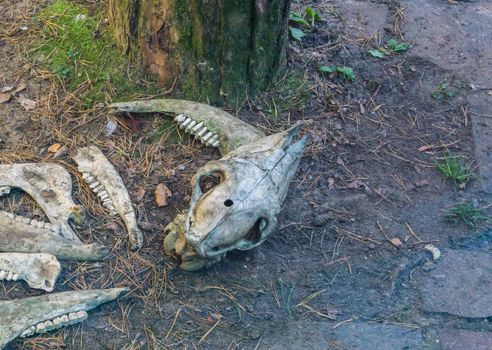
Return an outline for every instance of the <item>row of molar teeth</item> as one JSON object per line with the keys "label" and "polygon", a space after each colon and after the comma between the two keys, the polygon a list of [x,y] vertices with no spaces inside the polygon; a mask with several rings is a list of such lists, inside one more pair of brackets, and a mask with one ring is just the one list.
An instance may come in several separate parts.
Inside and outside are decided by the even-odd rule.
{"label": "row of molar teeth", "polygon": [[21,276],[18,274],[11,271],[8,271],[0,270],[0,280],[13,281],[17,281],[21,279]]}
{"label": "row of molar teeth", "polygon": [[11,188],[8,186],[0,186],[0,197],[6,195],[10,193]]}
{"label": "row of molar teeth", "polygon": [[12,220],[18,221],[38,228],[43,228],[51,230],[57,232],[57,229],[50,223],[36,220],[21,216],[16,215],[12,213],[4,211],[0,211],[0,215],[2,215]]}
{"label": "row of molar teeth", "polygon": [[82,174],[84,181],[88,184],[90,188],[100,199],[105,207],[110,211],[110,215],[113,216],[117,215],[117,213],[113,203],[107,191],[94,176],[87,172],[86,172],[79,168],[79,170]]}
{"label": "row of molar teeth", "polygon": [[88,316],[86,311],[79,311],[77,312],[69,313],[55,318],[51,320],[41,322],[28,328],[21,333],[20,337],[27,337],[32,335],[36,333],[44,333],[63,327],[81,322],[85,320]]}
{"label": "row of molar teeth", "polygon": [[198,122],[187,116],[180,114],[175,117],[175,121],[180,125],[180,129],[184,129],[188,133],[195,136],[199,140],[207,145],[215,147],[219,147],[220,143],[217,135],[210,131],[208,129],[204,124],[204,122]]}

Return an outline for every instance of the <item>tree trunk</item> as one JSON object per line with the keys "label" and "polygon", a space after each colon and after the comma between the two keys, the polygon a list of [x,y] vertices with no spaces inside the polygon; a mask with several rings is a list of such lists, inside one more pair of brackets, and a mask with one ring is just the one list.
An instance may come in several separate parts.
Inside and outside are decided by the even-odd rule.
{"label": "tree trunk", "polygon": [[231,103],[241,102],[244,97],[253,95],[266,88],[277,79],[286,64],[285,52],[288,35],[288,19],[291,0],[109,0],[110,18],[114,26],[118,44],[134,57],[141,57],[146,68],[152,73],[158,76],[159,81],[169,86],[175,84],[188,98],[219,104],[225,100]]}

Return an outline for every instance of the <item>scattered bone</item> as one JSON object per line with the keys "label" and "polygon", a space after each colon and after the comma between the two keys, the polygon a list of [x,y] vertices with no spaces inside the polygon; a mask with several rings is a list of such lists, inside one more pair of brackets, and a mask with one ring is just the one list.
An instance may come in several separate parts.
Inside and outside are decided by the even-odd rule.
{"label": "scattered bone", "polygon": [[74,291],[6,301],[0,301],[0,349],[2,349],[11,341],[18,337],[26,337],[38,333],[44,333],[69,325],[83,321],[88,317],[87,312],[102,304],[116,299],[123,292],[128,290],[125,288],[113,288],[115,289]]}
{"label": "scattered bone", "polygon": [[47,216],[52,225],[59,228],[58,230],[62,236],[75,242],[81,243],[81,242],[71,227],[69,221],[80,223],[84,221],[84,209],[74,203],[71,196],[72,190],[72,181],[70,175],[66,169],[59,165],[47,163],[26,163],[22,164],[0,164],[0,188],[18,188],[25,192],[33,198],[41,208]]}
{"label": "scattered bone", "polygon": [[142,234],[137,225],[136,217],[133,209],[130,197],[123,181],[114,167],[96,146],[90,146],[79,150],[74,158],[79,170],[82,174],[83,179],[88,183],[90,187],[100,198],[104,196],[102,200],[103,205],[108,209],[113,216],[117,214],[121,216],[126,225],[129,236],[130,248],[134,250],[140,248],[143,242]]}
{"label": "scattered bone", "polygon": [[432,254],[433,258],[433,260],[437,260],[441,257],[441,253],[439,249],[433,245],[432,244],[428,244],[424,246],[424,249],[428,251]]}
{"label": "scattered bone", "polygon": [[95,244],[84,244],[79,241],[74,241],[66,238],[60,233],[59,228],[55,229],[51,224],[43,223],[45,224],[35,226],[31,224],[33,221],[4,211],[0,211],[0,252],[37,253],[46,253],[54,255],[59,258],[68,260],[93,261],[105,260],[108,256],[108,252],[105,247]]}
{"label": "scattered bone", "polygon": [[55,283],[62,268],[54,255],[40,253],[38,254],[14,253],[0,253],[0,280],[13,281],[17,281],[22,280],[26,281],[31,288],[42,289],[50,293],[54,289]]}
{"label": "scattered bone", "polygon": [[[167,99],[160,99],[156,100],[151,100],[115,103],[108,107],[114,108],[116,113],[173,113],[178,115],[175,119],[181,128],[186,128],[193,120],[195,127],[203,121],[203,126],[196,130],[190,130],[195,135],[199,135],[205,126],[216,137],[213,142],[207,141],[204,142],[210,145],[218,148],[223,156],[238,147],[244,145],[257,141],[265,136],[260,130],[244,122],[230,114],[220,109],[204,104],[185,100]],[[202,140],[200,135],[199,139]]]}

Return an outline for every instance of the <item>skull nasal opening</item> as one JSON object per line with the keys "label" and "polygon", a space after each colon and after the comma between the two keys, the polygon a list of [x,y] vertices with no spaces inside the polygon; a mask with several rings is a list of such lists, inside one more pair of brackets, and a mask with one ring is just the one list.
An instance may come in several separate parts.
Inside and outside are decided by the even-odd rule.
{"label": "skull nasal opening", "polygon": [[262,236],[262,231],[266,228],[267,224],[267,220],[263,218],[259,218],[244,237],[245,239],[252,242],[252,243],[256,243],[260,241]]}

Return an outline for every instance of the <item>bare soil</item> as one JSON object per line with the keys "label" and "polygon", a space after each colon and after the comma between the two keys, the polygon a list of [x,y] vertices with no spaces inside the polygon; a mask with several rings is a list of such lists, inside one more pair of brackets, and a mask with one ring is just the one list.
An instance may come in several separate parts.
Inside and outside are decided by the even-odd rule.
{"label": "bare soil", "polygon": [[[246,252],[233,252],[210,269],[194,273],[181,271],[175,258],[163,255],[164,228],[187,203],[191,190],[189,182],[197,168],[220,155],[192,140],[179,144],[163,140],[156,143],[152,135],[165,116],[148,116],[136,120],[113,119],[101,105],[81,112],[75,95],[62,91],[53,79],[22,51],[22,41],[31,38],[30,20],[44,4],[28,1],[0,0],[0,87],[27,83],[27,88],[0,106],[0,162],[53,161],[67,166],[74,176],[74,198],[90,209],[89,223],[77,228],[82,240],[102,242],[111,249],[111,259],[103,263],[63,263],[63,272],[55,291],[128,286],[131,292],[119,300],[94,310],[86,322],[38,337],[15,341],[7,349],[267,349],[291,336],[285,330],[299,322],[312,322],[312,328],[332,328],[340,322],[363,321],[398,325],[425,333],[432,349],[433,329],[454,323],[464,328],[492,330],[488,322],[423,312],[417,286],[432,263],[432,256],[422,248],[429,242],[442,249],[477,243],[477,232],[462,225],[454,226],[445,221],[442,213],[461,200],[482,201],[478,178],[473,180],[462,190],[435,170],[434,162],[448,150],[473,160],[473,143],[467,98],[470,88],[465,76],[412,55],[412,49],[380,60],[369,56],[366,50],[391,38],[404,39],[399,31],[405,8],[395,1],[341,3],[325,0],[294,3],[295,10],[313,5],[323,17],[300,43],[291,41],[289,52],[289,73],[301,74],[299,88],[309,91],[303,103],[280,110],[275,119],[267,111],[271,99],[283,99],[275,92],[244,105],[237,116],[271,133],[303,119],[312,137],[279,219],[279,229],[259,248]],[[145,246],[137,253],[128,252],[123,223],[113,220],[82,183],[70,159],[78,147],[93,143],[100,145],[126,182],[145,236]],[[18,193],[2,201],[2,209],[43,218],[32,202]],[[1,283],[0,300],[41,294],[23,284]],[[318,65],[352,67],[357,78],[353,83],[317,72]],[[379,6],[386,19],[372,28],[361,19],[370,6]],[[168,206],[159,208],[155,203],[154,190],[162,182],[173,192]],[[437,99],[431,95],[443,81],[457,94],[453,98]],[[55,142],[66,147],[67,153],[56,159],[46,149]],[[104,135],[108,117],[118,122],[118,130],[108,138]],[[38,102],[36,109],[27,112],[20,104],[21,96]],[[423,152],[418,148],[433,145]]]}

